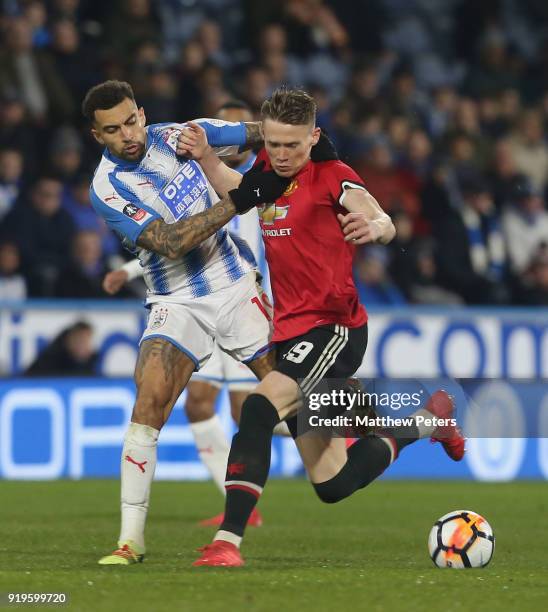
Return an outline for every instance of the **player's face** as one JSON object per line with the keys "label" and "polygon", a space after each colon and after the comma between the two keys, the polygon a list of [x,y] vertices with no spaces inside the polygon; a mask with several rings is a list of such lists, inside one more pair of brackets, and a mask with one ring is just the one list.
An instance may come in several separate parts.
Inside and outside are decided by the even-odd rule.
{"label": "player's face", "polygon": [[100,144],[105,145],[112,154],[127,161],[138,161],[143,157],[146,144],[145,117],[143,108],[138,108],[132,100],[126,98],[120,103],[110,109],[95,111],[95,119],[92,129],[93,136]]}
{"label": "player's face", "polygon": [[[218,112],[217,117],[219,119],[230,122],[249,122],[253,121],[253,116],[249,110],[237,108],[229,108],[227,109],[223,109]],[[229,156],[223,157],[223,161],[231,168],[236,168],[244,163],[248,159],[251,154],[251,150],[249,150],[242,153]]]}
{"label": "player's face", "polygon": [[312,146],[317,143],[320,135],[320,129],[310,125],[293,125],[281,123],[267,118],[263,123],[263,132],[265,145],[272,167],[278,175],[285,177],[294,176],[309,160]]}

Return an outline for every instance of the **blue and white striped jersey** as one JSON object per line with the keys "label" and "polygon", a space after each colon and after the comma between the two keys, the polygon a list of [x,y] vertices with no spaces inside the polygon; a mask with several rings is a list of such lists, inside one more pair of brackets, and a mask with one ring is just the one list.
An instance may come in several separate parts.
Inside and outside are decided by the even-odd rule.
{"label": "blue and white striped jersey", "polygon": [[[236,215],[227,225],[228,231],[238,247],[241,256],[251,265],[260,272],[263,279],[262,284],[264,289],[269,293],[268,267],[267,267],[262,234],[257,209],[255,207],[243,215]],[[242,174],[252,168],[256,158],[256,154],[251,154],[245,162],[239,166],[234,169]]]}
{"label": "blue and white striped jersey", "polygon": [[[147,126],[147,143],[144,157],[139,162],[130,162],[116,158],[106,149],[95,173],[90,190],[93,207],[109,226],[121,236],[125,245],[135,250],[141,262],[147,287],[147,303],[162,301],[176,302],[193,297],[202,297],[236,282],[255,266],[242,257],[225,227],[221,229],[179,260],[172,260],[136,246],[136,242],[140,234],[149,223],[159,218],[170,224],[208,209],[219,200],[198,163],[178,157],[176,153],[177,137],[184,124],[168,123]],[[214,119],[202,123],[212,144],[224,140],[219,135],[219,129],[226,129],[226,137],[233,142],[245,142],[245,130],[243,124],[232,124]],[[229,154],[238,147],[221,147],[221,153]]]}

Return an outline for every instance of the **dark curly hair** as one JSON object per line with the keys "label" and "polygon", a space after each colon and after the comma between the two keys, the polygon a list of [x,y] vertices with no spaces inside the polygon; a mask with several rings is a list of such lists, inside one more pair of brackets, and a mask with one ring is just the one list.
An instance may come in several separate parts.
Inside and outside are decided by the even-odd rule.
{"label": "dark curly hair", "polygon": [[112,108],[120,103],[127,98],[135,102],[135,98],[133,90],[130,84],[124,81],[114,80],[109,80],[94,86],[88,90],[82,104],[82,113],[92,124],[95,120],[95,110],[106,110]]}

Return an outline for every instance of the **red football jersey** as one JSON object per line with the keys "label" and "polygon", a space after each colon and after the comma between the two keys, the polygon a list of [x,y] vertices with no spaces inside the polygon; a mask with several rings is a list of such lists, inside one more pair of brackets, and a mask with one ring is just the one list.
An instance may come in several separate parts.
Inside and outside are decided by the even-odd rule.
{"label": "red football jersey", "polygon": [[[259,206],[258,210],[269,270],[274,303],[274,328],[273,341],[286,340],[300,335],[315,327],[331,324],[338,324],[353,328],[363,325],[367,320],[366,310],[359,302],[352,274],[352,263],[355,247],[344,240],[344,235],[337,217],[337,213],[347,213],[340,203],[346,189],[359,187],[364,188],[361,179],[350,167],[338,160],[317,163],[309,161],[293,179],[285,193],[275,203]],[[271,168],[264,148],[259,154],[255,163],[266,161],[265,171]]]}

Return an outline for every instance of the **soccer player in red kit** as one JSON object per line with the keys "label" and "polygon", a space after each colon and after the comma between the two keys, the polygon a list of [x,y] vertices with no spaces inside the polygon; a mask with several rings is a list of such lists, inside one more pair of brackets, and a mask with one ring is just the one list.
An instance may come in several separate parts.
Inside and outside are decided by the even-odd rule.
{"label": "soccer player in red kit", "polygon": [[[353,170],[328,152],[323,161],[310,161],[310,151],[320,138],[320,130],[315,127],[315,102],[305,91],[280,89],[262,105],[264,148],[258,155],[255,168],[275,171],[277,175],[292,179],[284,194],[274,202],[258,207],[274,299],[274,331],[272,339],[276,349],[276,364],[244,402],[238,433],[234,436],[228,461],[225,485],[227,492],[224,520],[212,543],[202,549],[202,556],[194,565],[217,566],[243,566],[239,548],[247,520],[261,494],[268,476],[273,428],[281,420],[286,420],[300,452],[310,480],[320,499],[328,503],[339,501],[373,481],[389,466],[403,447],[422,437],[439,434],[433,428],[415,427],[414,431],[385,431],[360,439],[347,450],[344,438],[333,437],[330,432],[308,435],[297,428],[296,414],[303,404],[303,398],[324,378],[345,379],[353,375],[362,362],[367,344],[367,313],[359,301],[352,275],[354,241],[388,243],[396,233],[393,224]],[[191,125],[190,132],[182,136],[181,152],[195,155],[216,191],[223,197],[229,195],[240,210],[237,188],[241,177],[225,166],[204,143],[205,135],[199,126]],[[424,410],[430,416],[449,416],[454,408],[446,392],[436,392]],[[441,443],[453,459],[462,458],[464,441],[455,427]]]}

